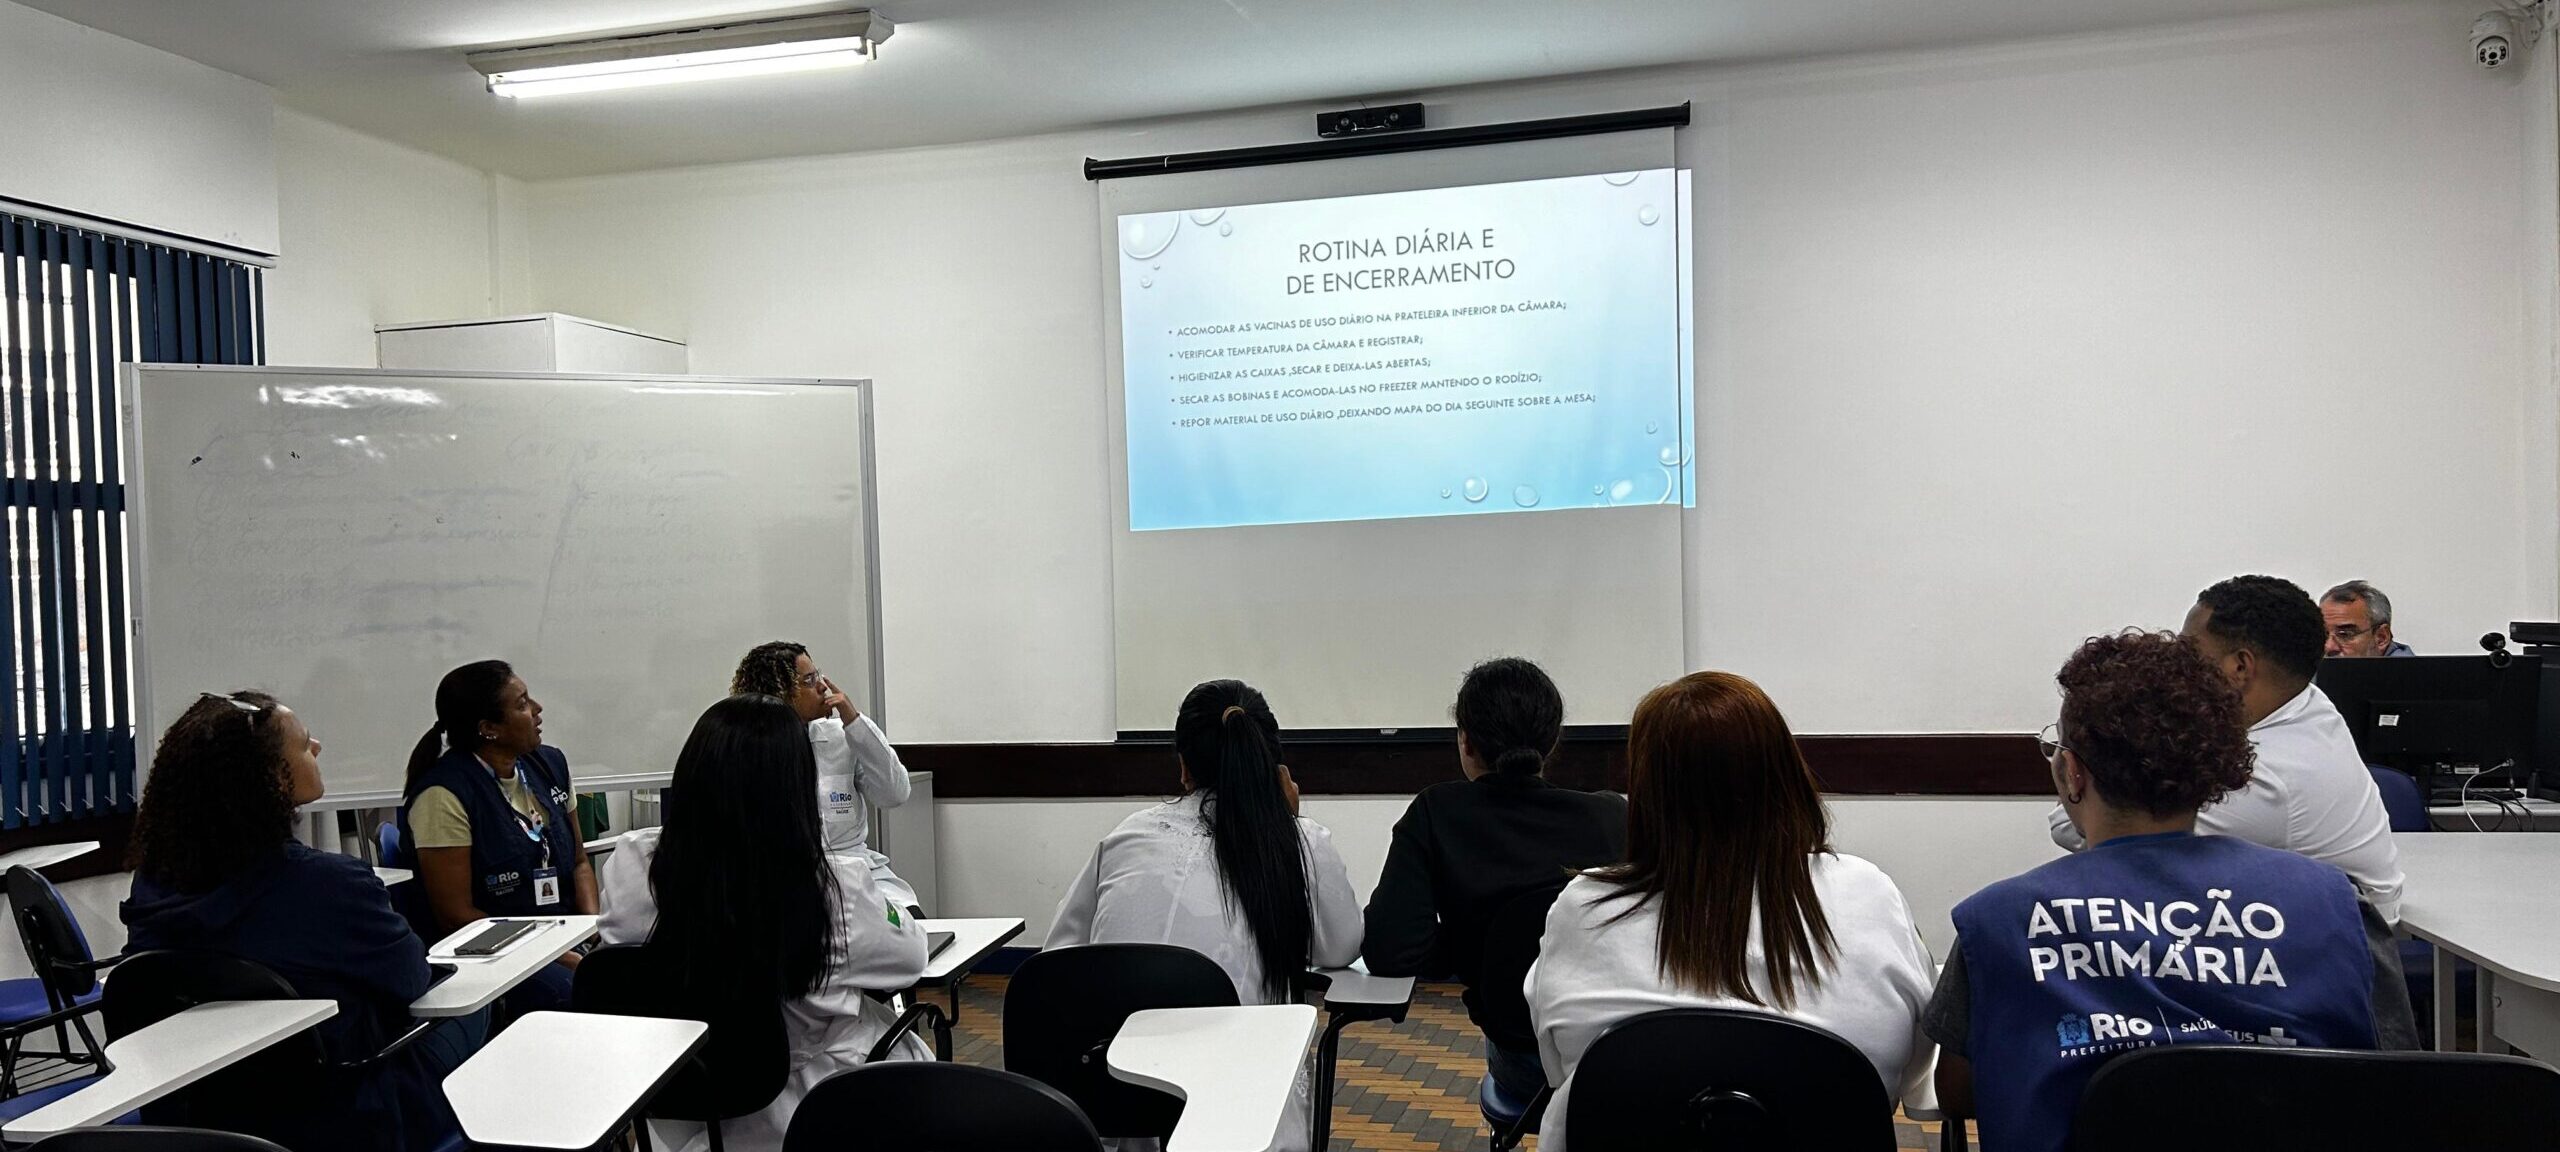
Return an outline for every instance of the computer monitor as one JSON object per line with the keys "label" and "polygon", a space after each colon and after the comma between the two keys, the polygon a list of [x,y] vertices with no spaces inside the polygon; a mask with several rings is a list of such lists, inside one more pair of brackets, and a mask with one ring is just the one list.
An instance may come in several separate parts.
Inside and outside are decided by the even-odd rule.
{"label": "computer monitor", "polygon": [[2316,683],[2338,708],[2365,760],[2409,773],[2433,793],[2457,791],[2470,782],[2481,788],[2530,788],[2536,766],[2543,662],[2531,658],[2496,662],[2487,656],[2423,656],[2396,658],[2332,658],[2321,661]]}

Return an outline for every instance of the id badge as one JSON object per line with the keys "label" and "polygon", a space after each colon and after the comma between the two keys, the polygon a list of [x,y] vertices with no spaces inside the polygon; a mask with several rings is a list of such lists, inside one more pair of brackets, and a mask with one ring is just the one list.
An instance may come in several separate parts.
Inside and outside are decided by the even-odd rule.
{"label": "id badge", "polygon": [[558,869],[541,869],[532,872],[533,902],[537,907],[549,907],[561,903],[561,889]]}

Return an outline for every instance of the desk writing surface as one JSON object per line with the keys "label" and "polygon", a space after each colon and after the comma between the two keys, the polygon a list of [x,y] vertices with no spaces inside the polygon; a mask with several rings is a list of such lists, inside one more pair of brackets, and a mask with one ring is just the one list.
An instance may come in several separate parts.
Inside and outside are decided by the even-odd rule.
{"label": "desk writing surface", "polygon": [[100,848],[100,841],[78,841],[58,844],[38,845],[16,850],[0,855],[0,873],[10,868],[22,866],[38,870],[79,857]]}
{"label": "desk writing surface", "polygon": [[924,918],[917,921],[919,927],[926,932],[952,932],[955,938],[941,953],[929,958],[918,985],[937,985],[949,981],[955,973],[965,974],[996,949],[1020,934],[1027,924],[1020,917],[988,917],[984,918]]}
{"label": "desk writing surface", "polygon": [[1317,1010],[1305,1004],[1259,1006],[1151,1009],[1132,1013],[1107,1048],[1106,1063],[1114,1077],[1178,1095],[1186,1104],[1166,1146],[1168,1152],[1262,1152],[1274,1142],[1295,1093],[1297,1078],[1317,1029]]}
{"label": "desk writing surface", "polygon": [[336,1015],[335,1000],[255,1000],[199,1004],[110,1042],[104,1050],[111,1071],[86,1087],[7,1124],[0,1134],[14,1141],[28,1141],[63,1130],[102,1123],[160,1099]]}
{"label": "desk writing surface", "polygon": [[[521,1017],[451,1073],[441,1086],[465,1134],[473,1143],[520,1148],[585,1149],[595,1147],[670,1076],[675,1066],[701,1044],[709,1027],[701,1021],[541,1011]],[[539,1091],[530,1086],[554,1081],[565,1068],[574,1072],[574,1091]]]}
{"label": "desk writing surface", "polygon": [[428,950],[430,962],[455,965],[456,973],[434,986],[410,1005],[411,1014],[418,1018],[445,1018],[469,1015],[482,1009],[595,934],[598,917],[589,916],[492,918],[497,919],[545,921],[545,926],[518,939],[501,954],[484,958],[455,956],[452,949],[476,935],[490,920],[476,921],[438,942]]}
{"label": "desk writing surface", "polygon": [[2408,833],[2395,836],[2405,880],[2401,911],[2403,929],[2505,977],[2545,991],[2560,991],[2560,836],[2457,833]]}

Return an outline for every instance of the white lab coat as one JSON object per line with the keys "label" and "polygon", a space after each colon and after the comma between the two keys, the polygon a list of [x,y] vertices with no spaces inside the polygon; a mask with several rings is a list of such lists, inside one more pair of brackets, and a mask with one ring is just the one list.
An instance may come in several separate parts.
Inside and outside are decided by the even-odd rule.
{"label": "white lab coat", "polygon": [[[1242,914],[1226,898],[1203,808],[1208,794],[1196,793],[1134,814],[1105,837],[1058,907],[1045,947],[1128,942],[1168,943],[1199,951],[1218,963],[1233,980],[1243,1005],[1278,1003],[1263,990],[1263,967]],[[1310,964],[1317,967],[1345,967],[1358,956],[1363,932],[1362,906],[1326,827],[1302,817],[1298,822],[1307,865],[1311,911]],[[1296,1098],[1281,1127],[1275,1149],[1305,1150],[1310,1138],[1311,1097],[1303,1068]]]}
{"label": "white lab coat", "polygon": [[[734,1152],[778,1152],[798,1101],[827,1076],[855,1067],[896,1021],[895,1010],[863,994],[867,990],[901,990],[912,986],[926,968],[926,938],[920,924],[899,905],[892,922],[890,901],[863,858],[853,854],[828,854],[842,897],[832,976],[818,992],[782,1005],[791,1072],[782,1093],[760,1113],[722,1123],[724,1146]],[[624,834],[598,868],[604,914],[598,932],[606,944],[645,943],[655,925],[657,909],[647,876],[662,830],[653,827]],[[665,1143],[679,1152],[704,1152],[709,1137],[700,1124],[658,1122],[653,1125],[670,1138]],[[894,1059],[931,1059],[931,1049],[911,1035],[893,1054]]]}
{"label": "white lab coat", "polygon": [[[1523,985],[1548,1081],[1557,1086],[1538,1129],[1541,1150],[1562,1152],[1575,1068],[1591,1044],[1612,1025],[1638,1015],[1667,1008],[1706,1007],[1770,1013],[1808,1023],[1838,1034],[1864,1054],[1899,1101],[1929,1070],[1934,1049],[1919,1021],[1933,989],[1934,968],[1903,895],[1881,869],[1853,855],[1817,854],[1809,858],[1814,891],[1834,936],[1835,959],[1811,985],[1799,978],[1793,1005],[1782,1011],[1696,991],[1670,982],[1658,970],[1659,904],[1604,899],[1616,886],[1586,875],[1570,881],[1549,911],[1538,958]],[[1756,909],[1748,948],[1754,990],[1764,1002],[1769,1000]]]}
{"label": "white lab coat", "polygon": [[[2199,811],[2195,832],[2232,837],[2321,860],[2346,871],[2361,895],[2392,925],[2398,924],[2403,875],[2381,796],[2346,724],[2329,698],[2314,684],[2250,728],[2256,751],[2256,763],[2248,785]],[[2058,804],[2048,816],[2054,842],[2075,852],[2086,842]]]}
{"label": "white lab coat", "polygon": [[871,805],[892,809],[905,803],[912,793],[911,777],[881,729],[868,717],[859,715],[851,726],[832,715],[808,723],[808,733],[816,758],[822,821],[828,852],[858,854],[866,858],[885,894],[905,908],[920,904],[910,886],[892,872],[888,858],[868,846],[868,810]]}

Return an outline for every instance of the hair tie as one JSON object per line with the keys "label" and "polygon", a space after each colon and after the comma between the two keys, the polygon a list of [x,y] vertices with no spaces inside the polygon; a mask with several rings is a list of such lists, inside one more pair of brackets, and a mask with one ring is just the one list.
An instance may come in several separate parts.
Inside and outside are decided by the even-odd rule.
{"label": "hair tie", "polygon": [[1240,705],[1231,705],[1226,708],[1222,714],[1221,719],[1222,724],[1240,715],[1247,715],[1247,710]]}

